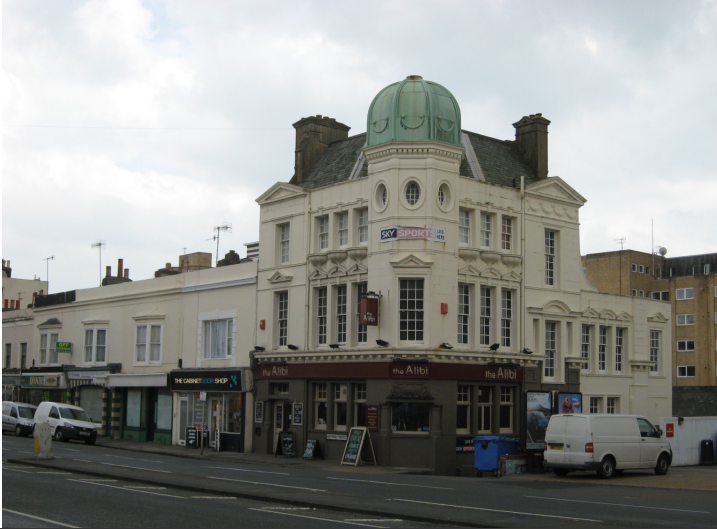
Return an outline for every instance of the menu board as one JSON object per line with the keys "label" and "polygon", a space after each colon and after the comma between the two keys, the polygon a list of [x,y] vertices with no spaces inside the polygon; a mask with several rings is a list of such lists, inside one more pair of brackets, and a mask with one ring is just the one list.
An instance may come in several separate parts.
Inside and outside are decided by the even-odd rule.
{"label": "menu board", "polygon": [[378,409],[378,405],[366,405],[366,421],[367,427],[369,431],[379,431]]}
{"label": "menu board", "polygon": [[186,448],[198,448],[198,432],[196,428],[192,427],[187,427],[186,429],[185,444]]}
{"label": "menu board", "polygon": [[375,457],[368,429],[364,427],[355,427],[350,430],[341,462],[343,464],[357,466],[361,461],[372,464],[376,464]]}
{"label": "menu board", "polygon": [[293,432],[281,432],[281,441],[283,456],[288,458],[289,457],[296,457],[296,452],[293,435]]}
{"label": "menu board", "polygon": [[305,450],[303,455],[303,459],[313,460],[319,457],[322,457],[321,452],[320,446],[317,439],[308,439],[306,445]]}
{"label": "menu board", "polygon": [[303,403],[293,403],[293,424],[297,426],[303,425]]}

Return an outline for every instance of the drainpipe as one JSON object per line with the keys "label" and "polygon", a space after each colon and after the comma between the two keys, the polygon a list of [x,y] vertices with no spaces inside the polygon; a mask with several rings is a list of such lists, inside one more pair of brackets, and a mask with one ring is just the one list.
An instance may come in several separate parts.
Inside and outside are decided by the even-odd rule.
{"label": "drainpipe", "polygon": [[309,334],[311,318],[310,305],[310,294],[311,286],[308,277],[308,271],[309,267],[308,262],[308,256],[311,250],[312,236],[312,231],[313,223],[311,217],[311,204],[312,191],[309,191],[307,198],[308,202],[305,209],[306,220],[305,218],[306,227],[305,231],[306,235],[306,247],[305,268],[307,275],[305,285],[305,326],[304,349],[306,351],[309,347]]}
{"label": "drainpipe", "polygon": [[521,282],[521,303],[522,307],[521,314],[521,325],[520,348],[521,354],[525,347],[525,333],[527,314],[525,298],[525,273],[526,267],[525,262],[526,258],[525,253],[525,187],[524,176],[521,175],[520,185],[521,203],[521,246],[522,264],[523,270]]}

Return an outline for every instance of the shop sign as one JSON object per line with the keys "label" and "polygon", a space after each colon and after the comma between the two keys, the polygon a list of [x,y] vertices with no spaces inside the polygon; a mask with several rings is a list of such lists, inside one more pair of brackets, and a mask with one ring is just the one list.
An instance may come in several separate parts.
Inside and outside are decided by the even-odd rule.
{"label": "shop sign", "polygon": [[666,423],[665,425],[666,431],[666,435],[664,435],[668,438],[674,437],[674,423]]}
{"label": "shop sign", "polygon": [[96,376],[105,376],[110,374],[110,371],[68,371],[67,376],[68,380],[92,380]]}
{"label": "shop sign", "polygon": [[430,378],[430,363],[394,363],[391,364],[390,371],[390,378]]}
{"label": "shop sign", "polygon": [[344,441],[348,440],[348,436],[345,434],[327,434],[326,437],[327,440]]}
{"label": "shop sign", "polygon": [[486,367],[484,377],[485,375],[485,380],[492,380],[519,381],[518,371],[516,368],[500,367]]}
{"label": "shop sign", "polygon": [[371,326],[378,326],[379,320],[379,299],[375,298],[361,297],[359,304],[359,316],[360,324]]}
{"label": "shop sign", "polygon": [[21,384],[21,377],[2,376],[2,382],[3,386],[20,386]]}
{"label": "shop sign", "polygon": [[43,375],[41,376],[21,376],[21,385],[28,387],[58,387],[60,380],[60,375]]}
{"label": "shop sign", "polygon": [[416,227],[403,227],[389,226],[381,229],[380,234],[380,238],[381,242],[388,242],[398,240],[425,240],[446,243],[446,229],[441,227],[434,226]]}
{"label": "shop sign", "polygon": [[238,392],[242,391],[242,372],[238,370],[206,371],[201,370],[195,371],[185,370],[170,372],[170,387],[172,391],[189,391],[193,392],[197,391],[212,392]]}
{"label": "shop sign", "polygon": [[59,353],[72,353],[72,343],[70,342],[57,342],[56,345],[56,352]]}
{"label": "shop sign", "polygon": [[379,431],[378,409],[378,405],[366,405],[366,421],[367,427],[369,431]]}

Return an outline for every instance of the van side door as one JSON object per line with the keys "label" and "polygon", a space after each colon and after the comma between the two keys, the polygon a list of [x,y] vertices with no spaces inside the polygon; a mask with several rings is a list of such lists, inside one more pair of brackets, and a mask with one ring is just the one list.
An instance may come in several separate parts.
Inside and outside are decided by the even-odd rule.
{"label": "van side door", "polygon": [[47,421],[50,426],[51,430],[51,434],[54,435],[56,428],[60,418],[59,413],[57,407],[53,406],[49,412]]}
{"label": "van side door", "polygon": [[652,468],[656,465],[658,455],[661,449],[662,443],[657,429],[646,419],[638,417],[637,421],[639,426],[641,439],[640,438],[641,456],[640,466],[644,468]]}

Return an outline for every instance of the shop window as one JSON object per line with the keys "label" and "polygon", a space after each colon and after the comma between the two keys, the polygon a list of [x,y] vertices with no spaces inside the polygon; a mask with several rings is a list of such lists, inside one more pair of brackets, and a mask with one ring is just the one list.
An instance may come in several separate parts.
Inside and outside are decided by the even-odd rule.
{"label": "shop window", "polygon": [[162,330],[162,325],[138,325],[136,328],[135,364],[161,364],[161,352]]}
{"label": "shop window", "polygon": [[125,426],[127,427],[136,428],[144,427],[143,421],[144,417],[142,410],[143,401],[142,396],[143,391],[140,387],[136,389],[132,388],[128,388],[126,395]]}
{"label": "shop window", "polygon": [[204,321],[203,326],[204,335],[203,338],[203,358],[208,359],[225,358],[232,355],[233,319],[227,319],[225,320],[218,320]]}
{"label": "shop window", "polygon": [[56,345],[59,340],[59,333],[40,333],[40,365],[51,364],[58,364],[58,354],[56,350]]}
{"label": "shop window", "polygon": [[514,392],[512,387],[500,387],[500,394],[499,423],[500,433],[511,433],[513,430],[513,418],[514,396]]}
{"label": "shop window", "polygon": [[84,356],[83,360],[84,364],[104,364],[107,362],[106,351],[106,343],[107,329],[85,329]]}
{"label": "shop window", "polygon": [[423,403],[394,403],[392,407],[392,432],[398,432],[425,433],[429,432],[429,419],[430,411],[429,404]]}
{"label": "shop window", "polygon": [[172,407],[173,403],[172,394],[169,390],[164,388],[158,390],[157,399],[157,405],[156,428],[159,430],[172,431]]}
{"label": "shop window", "polygon": [[334,408],[334,430],[346,430],[347,424],[347,384],[336,384],[334,387],[334,400],[333,404]]}
{"label": "shop window", "polygon": [[315,384],[315,428],[320,429],[326,429],[328,415],[327,384],[325,383]]}
{"label": "shop window", "polygon": [[367,427],[366,396],[367,391],[365,383],[359,383],[354,385],[354,426]]}
{"label": "shop window", "polygon": [[457,399],[456,422],[456,433],[461,434],[466,434],[470,433],[470,417],[471,405],[470,386],[459,385],[457,389]]}
{"label": "shop window", "polygon": [[360,309],[360,305],[361,295],[368,293],[367,283],[357,283],[357,294],[356,317],[356,325],[357,333],[356,340],[358,344],[366,344],[368,340],[367,333],[368,326],[360,324],[359,317]]}
{"label": "shop window", "polygon": [[424,290],[424,280],[420,279],[402,279],[400,282],[400,315],[399,340],[406,341],[422,342],[424,338],[424,312],[423,308]]}
{"label": "shop window", "polygon": [[478,407],[478,413],[477,420],[478,418],[477,431],[480,433],[486,433],[492,430],[491,422],[492,416],[492,398],[493,388],[490,386],[479,386],[477,399]]}
{"label": "shop window", "polygon": [[242,431],[241,424],[242,426],[242,394],[238,393],[233,393],[231,394],[226,394],[226,408],[227,412],[226,417],[226,431],[232,433],[241,433]]}

